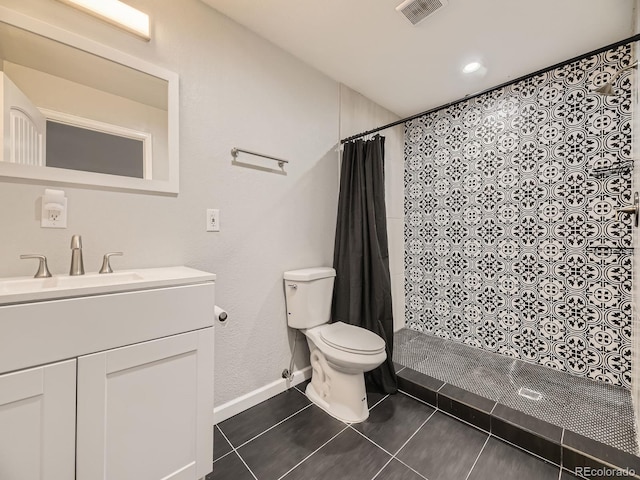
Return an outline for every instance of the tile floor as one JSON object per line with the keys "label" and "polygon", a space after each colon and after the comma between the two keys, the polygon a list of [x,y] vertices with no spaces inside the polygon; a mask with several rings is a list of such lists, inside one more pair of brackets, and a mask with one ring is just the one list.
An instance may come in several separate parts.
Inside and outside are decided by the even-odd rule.
{"label": "tile floor", "polygon": [[[633,408],[630,390],[595,381],[472,347],[461,343],[403,328],[394,335],[394,361],[419,372],[574,432],[634,455],[638,455]],[[517,393],[524,387],[542,394],[540,400],[533,400]]]}
{"label": "tile floor", "polygon": [[370,417],[361,424],[346,424],[331,417],[310,402],[303,393],[304,383],[214,426],[214,470],[206,480],[274,480],[278,479],[337,480],[421,480],[504,480],[508,479],[531,480],[570,480],[576,477],[483,431],[461,422],[430,406],[402,393],[389,396],[369,394]]}

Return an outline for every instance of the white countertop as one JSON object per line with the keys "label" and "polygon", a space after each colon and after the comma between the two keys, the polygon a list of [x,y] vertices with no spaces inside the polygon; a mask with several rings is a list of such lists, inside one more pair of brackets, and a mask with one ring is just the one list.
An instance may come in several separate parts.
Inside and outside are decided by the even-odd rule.
{"label": "white countertop", "polygon": [[198,270],[183,266],[152,268],[119,271],[108,274],[88,273],[80,276],[58,275],[48,278],[37,279],[32,277],[22,277],[0,278],[0,306],[7,305],[40,301],[141,290],[145,289],[188,285],[216,281],[216,275],[211,273]]}

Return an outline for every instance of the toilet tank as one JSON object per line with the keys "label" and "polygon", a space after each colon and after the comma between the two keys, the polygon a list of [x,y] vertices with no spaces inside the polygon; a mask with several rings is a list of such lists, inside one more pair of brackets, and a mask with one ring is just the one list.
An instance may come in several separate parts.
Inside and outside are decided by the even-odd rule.
{"label": "toilet tank", "polygon": [[336,274],[335,269],[328,267],[316,267],[284,272],[284,283],[288,324],[291,328],[306,329],[329,322],[330,318],[334,279]]}

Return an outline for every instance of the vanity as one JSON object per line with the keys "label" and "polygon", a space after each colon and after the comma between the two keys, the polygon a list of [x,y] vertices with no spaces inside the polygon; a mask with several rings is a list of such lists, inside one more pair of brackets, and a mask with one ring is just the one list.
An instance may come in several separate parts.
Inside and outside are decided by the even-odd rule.
{"label": "vanity", "polygon": [[120,272],[104,275],[92,274],[76,277],[62,276],[43,279],[24,278],[0,279],[0,478],[15,480],[82,480],[111,479],[196,480],[204,477],[212,468],[214,301],[215,275],[185,267],[169,267]]}

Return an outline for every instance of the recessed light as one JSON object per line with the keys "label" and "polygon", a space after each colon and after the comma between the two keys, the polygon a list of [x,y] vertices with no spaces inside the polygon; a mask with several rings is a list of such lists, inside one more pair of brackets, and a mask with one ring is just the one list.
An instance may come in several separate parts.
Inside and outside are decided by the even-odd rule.
{"label": "recessed light", "polygon": [[466,74],[472,73],[477,71],[482,68],[482,64],[476,61],[469,63],[463,67],[462,71]]}

